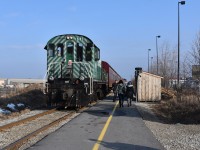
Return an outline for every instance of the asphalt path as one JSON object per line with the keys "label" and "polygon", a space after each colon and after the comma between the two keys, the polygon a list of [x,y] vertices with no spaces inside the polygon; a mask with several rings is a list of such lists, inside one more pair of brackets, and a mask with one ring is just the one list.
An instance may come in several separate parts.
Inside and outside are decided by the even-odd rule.
{"label": "asphalt path", "polygon": [[108,97],[107,99],[100,101],[94,106],[85,111],[62,127],[55,132],[49,135],[28,149],[35,150],[160,150],[165,149],[157,140],[150,130],[146,126],[135,106],[127,107],[126,101],[123,108],[119,108],[117,104],[119,102],[114,102]]}

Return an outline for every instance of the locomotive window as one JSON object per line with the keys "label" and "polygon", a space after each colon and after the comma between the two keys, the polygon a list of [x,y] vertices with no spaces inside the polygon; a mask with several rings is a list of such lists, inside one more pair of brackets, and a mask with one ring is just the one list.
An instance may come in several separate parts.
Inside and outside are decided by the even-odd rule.
{"label": "locomotive window", "polygon": [[94,53],[95,57],[95,61],[98,61],[100,58],[100,53],[99,49],[95,49],[95,55]]}
{"label": "locomotive window", "polygon": [[73,44],[71,43],[70,42],[67,46],[67,53],[69,54],[73,54]]}
{"label": "locomotive window", "polygon": [[82,61],[83,59],[83,45],[79,43],[77,45],[77,54],[76,61]]}
{"label": "locomotive window", "polygon": [[54,55],[55,45],[53,44],[49,44],[49,46],[48,55],[51,57],[55,56]]}
{"label": "locomotive window", "polygon": [[59,56],[63,56],[63,48],[64,48],[63,44],[58,44],[57,49],[57,55]]}
{"label": "locomotive window", "polygon": [[86,61],[91,61],[92,59],[92,51],[90,46],[88,44],[86,48],[86,54],[85,52],[86,56],[84,57],[86,57]]}

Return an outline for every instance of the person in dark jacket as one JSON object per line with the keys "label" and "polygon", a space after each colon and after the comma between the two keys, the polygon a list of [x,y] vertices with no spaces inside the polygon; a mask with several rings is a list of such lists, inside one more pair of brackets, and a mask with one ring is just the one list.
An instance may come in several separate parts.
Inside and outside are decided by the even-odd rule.
{"label": "person in dark jacket", "polygon": [[118,94],[117,92],[117,88],[118,84],[116,79],[115,81],[112,85],[112,89],[114,94],[113,98],[113,102],[115,102],[116,99]]}
{"label": "person in dark jacket", "polygon": [[118,83],[117,90],[119,99],[119,103],[120,107],[123,107],[124,96],[125,92],[125,87],[122,80],[121,79]]}
{"label": "person in dark jacket", "polygon": [[127,84],[126,90],[126,94],[128,107],[131,106],[131,102],[133,101],[134,92],[134,88],[132,83],[130,80]]}

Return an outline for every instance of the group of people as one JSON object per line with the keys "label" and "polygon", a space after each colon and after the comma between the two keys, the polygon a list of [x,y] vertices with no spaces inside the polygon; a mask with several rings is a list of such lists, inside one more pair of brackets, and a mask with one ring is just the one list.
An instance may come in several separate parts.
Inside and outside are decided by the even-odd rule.
{"label": "group of people", "polygon": [[130,81],[126,84],[124,84],[122,80],[119,80],[119,83],[116,79],[115,81],[112,85],[112,89],[114,94],[113,98],[113,102],[115,102],[118,95],[119,101],[119,105],[120,107],[124,107],[123,102],[124,104],[125,97],[127,100],[128,107],[131,106],[131,103],[134,98],[134,88],[132,82]]}

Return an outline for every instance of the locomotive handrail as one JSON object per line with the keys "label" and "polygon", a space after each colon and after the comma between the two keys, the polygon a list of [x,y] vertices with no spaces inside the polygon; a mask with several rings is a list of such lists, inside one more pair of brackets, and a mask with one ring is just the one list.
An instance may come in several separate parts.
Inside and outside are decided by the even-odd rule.
{"label": "locomotive handrail", "polygon": [[[47,76],[51,67],[51,65],[56,64],[61,62],[51,62],[48,66],[47,72],[45,74],[43,80],[44,80],[43,83],[43,93],[45,93],[45,85],[47,80]],[[48,88],[46,89],[48,90]],[[47,86],[48,86],[48,85],[47,84]],[[47,91],[47,92],[48,92],[49,91]]]}
{"label": "locomotive handrail", "polygon": [[[90,65],[89,63],[81,62],[72,62],[72,64],[83,64],[86,70],[86,72],[87,72],[90,79],[90,92],[89,94],[90,96],[93,92],[93,79]],[[86,65],[88,65],[90,70],[91,71],[88,71]]]}

